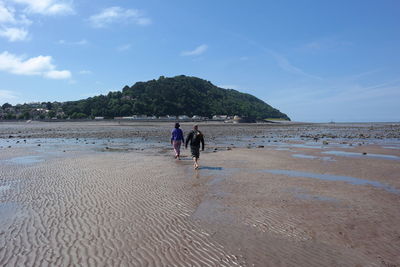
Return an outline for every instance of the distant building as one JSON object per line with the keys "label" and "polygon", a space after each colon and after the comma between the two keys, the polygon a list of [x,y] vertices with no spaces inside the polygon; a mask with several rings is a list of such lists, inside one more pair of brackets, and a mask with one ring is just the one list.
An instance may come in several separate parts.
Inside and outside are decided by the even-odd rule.
{"label": "distant building", "polygon": [[195,115],[190,119],[198,121],[208,120],[210,118],[197,115]]}
{"label": "distant building", "polygon": [[240,117],[236,115],[235,115],[233,119],[233,123],[239,123],[241,121],[241,117]]}
{"label": "distant building", "polygon": [[103,120],[105,118],[103,117],[96,117],[93,119],[98,120]]}
{"label": "distant building", "polygon": [[211,118],[214,120],[219,120],[223,121],[229,118],[228,117],[227,115],[215,115]]}
{"label": "distant building", "polygon": [[31,107],[34,108],[41,107],[41,103],[39,102],[28,102],[30,103],[26,103]]}
{"label": "distant building", "polygon": [[191,118],[186,115],[179,115],[178,118],[180,120],[187,120]]}
{"label": "distant building", "polygon": [[168,115],[167,116],[169,120],[175,120],[178,118],[176,116]]}
{"label": "distant building", "polygon": [[136,119],[143,120],[143,119],[147,119],[147,115],[136,115]]}

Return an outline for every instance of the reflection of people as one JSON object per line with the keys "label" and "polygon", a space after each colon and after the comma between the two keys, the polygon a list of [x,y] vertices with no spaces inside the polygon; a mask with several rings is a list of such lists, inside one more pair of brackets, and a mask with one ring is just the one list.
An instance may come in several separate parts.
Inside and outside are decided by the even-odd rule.
{"label": "reflection of people", "polygon": [[180,148],[182,143],[184,143],[183,131],[180,129],[180,125],[179,123],[175,123],[175,127],[172,131],[171,136],[171,143],[173,146],[175,153],[175,157],[176,159],[180,159]]}
{"label": "reflection of people", "polygon": [[194,125],[193,129],[188,135],[186,139],[185,147],[187,148],[188,143],[190,142],[190,144],[191,154],[194,161],[194,169],[198,169],[199,167],[198,160],[200,156],[200,142],[202,145],[202,151],[204,151],[204,137],[202,133],[198,130],[198,125]]}

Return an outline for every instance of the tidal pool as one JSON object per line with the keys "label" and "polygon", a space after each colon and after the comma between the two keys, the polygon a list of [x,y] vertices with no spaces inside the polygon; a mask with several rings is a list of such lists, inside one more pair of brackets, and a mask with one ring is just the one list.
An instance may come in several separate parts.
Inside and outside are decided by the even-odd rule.
{"label": "tidal pool", "polygon": [[23,156],[21,157],[16,157],[9,159],[5,160],[6,162],[14,164],[20,164],[29,165],[42,162],[45,160],[41,157],[37,156]]}
{"label": "tidal pool", "polygon": [[372,181],[353,177],[347,176],[339,176],[335,175],[323,174],[304,172],[288,170],[263,170],[263,172],[282,175],[286,175],[292,177],[302,177],[322,180],[329,181],[341,181],[346,182],[350,184],[357,185],[370,185],[377,188],[383,189],[391,193],[400,194],[400,190],[397,189],[389,185],[381,183],[377,181]]}
{"label": "tidal pool", "polygon": [[389,160],[400,160],[400,157],[398,156],[393,155],[377,154],[369,154],[371,153],[365,154],[353,152],[337,151],[326,151],[320,153],[333,155],[340,156],[350,157],[367,158],[388,159]]}

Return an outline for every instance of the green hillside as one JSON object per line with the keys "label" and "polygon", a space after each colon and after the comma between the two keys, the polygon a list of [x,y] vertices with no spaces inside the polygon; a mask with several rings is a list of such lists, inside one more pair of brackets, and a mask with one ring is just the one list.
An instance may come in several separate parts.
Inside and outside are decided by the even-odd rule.
{"label": "green hillside", "polygon": [[257,119],[272,118],[278,118],[290,120],[287,115],[272,107],[261,100],[249,94],[242,93],[231,89],[222,89],[203,79],[181,75],[176,77],[168,78],[161,77],[157,80],[153,80],[145,82],[138,82],[131,87],[125,86],[122,91],[112,92],[106,95],[102,95],[88,98],[83,100],[66,102],[62,104],[62,108],[66,115],[71,116],[102,116],[111,118],[118,116],[129,116],[133,114],[153,115],[157,116],[172,115],[186,115],[190,116],[197,115],[207,117],[211,117],[214,115],[238,115]]}

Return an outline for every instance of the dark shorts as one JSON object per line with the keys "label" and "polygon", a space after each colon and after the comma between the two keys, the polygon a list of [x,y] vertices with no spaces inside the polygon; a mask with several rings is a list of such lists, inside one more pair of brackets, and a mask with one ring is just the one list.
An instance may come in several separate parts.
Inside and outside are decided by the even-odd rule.
{"label": "dark shorts", "polygon": [[191,152],[192,157],[195,158],[199,158],[200,156],[200,147],[198,146],[190,146]]}

